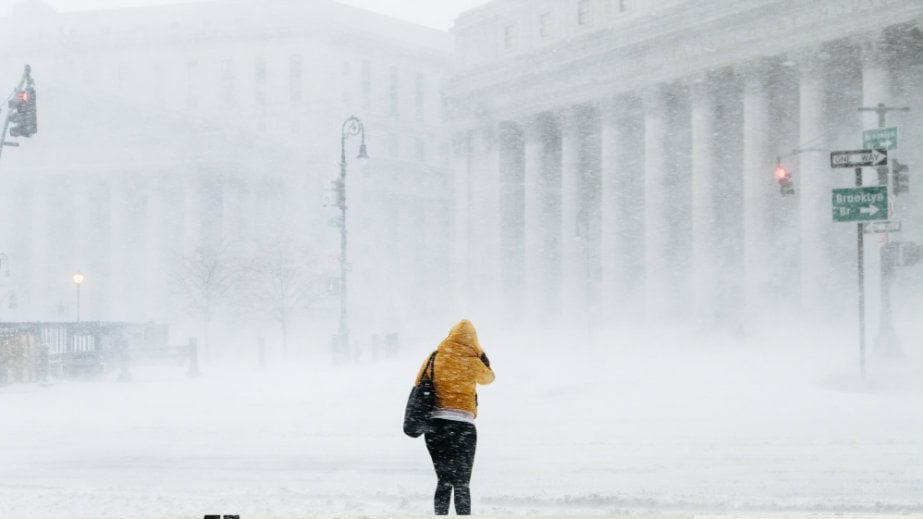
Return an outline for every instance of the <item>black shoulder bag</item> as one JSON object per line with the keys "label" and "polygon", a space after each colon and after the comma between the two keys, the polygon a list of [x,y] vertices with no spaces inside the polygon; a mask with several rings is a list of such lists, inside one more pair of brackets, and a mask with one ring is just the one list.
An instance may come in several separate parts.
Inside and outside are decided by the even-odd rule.
{"label": "black shoulder bag", "polygon": [[431,429],[431,413],[435,405],[436,396],[433,379],[434,373],[434,360],[437,352],[433,352],[429,358],[427,365],[424,369],[420,382],[412,388],[405,409],[403,428],[405,435],[415,438]]}

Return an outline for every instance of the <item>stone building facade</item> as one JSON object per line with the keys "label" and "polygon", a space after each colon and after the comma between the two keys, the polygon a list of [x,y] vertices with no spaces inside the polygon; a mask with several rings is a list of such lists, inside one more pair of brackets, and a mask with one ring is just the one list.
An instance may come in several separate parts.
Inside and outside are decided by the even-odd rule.
{"label": "stone building facade", "polygon": [[[891,154],[911,166],[911,192],[892,198],[892,219],[903,221],[902,233],[866,235],[866,285],[872,331],[878,314],[880,245],[886,240],[923,241],[923,190],[920,185],[923,96],[923,4],[910,0],[827,0],[807,3],[782,0],[495,0],[461,15],[455,25],[456,69],[445,91],[452,121],[455,181],[458,289],[469,298],[496,300],[495,313],[515,322],[606,325],[681,322],[707,329],[783,326],[793,322],[839,322],[856,319],[857,233],[855,225],[832,222],[831,188],[854,186],[852,171],[830,169],[829,151],[862,148],[862,129],[877,127],[877,116],[857,109],[882,103],[912,110],[887,114],[887,125],[901,129],[900,148]],[[895,296],[919,311],[920,267],[904,270]],[[796,194],[783,197],[772,172],[779,161],[792,172]],[[868,168],[863,185],[877,184],[877,174]]]}
{"label": "stone building facade", "polygon": [[[339,275],[339,236],[330,184],[339,174],[341,124],[352,114],[363,120],[371,160],[363,171],[355,167],[359,138],[347,139],[347,193],[352,312],[356,328],[395,330],[402,316],[391,312],[410,300],[433,308],[441,299],[423,288],[440,285],[451,249],[447,167],[450,155],[448,140],[443,137],[443,106],[440,87],[448,71],[451,42],[448,34],[331,2],[217,0],[148,7],[61,13],[37,0],[15,3],[0,24],[0,84],[15,87],[25,64],[31,65],[38,92],[39,134],[5,150],[0,165],[0,250],[6,254],[16,304],[0,311],[3,320],[71,320],[74,310],[73,272],[83,271],[82,319],[182,321],[186,311],[177,296],[175,264],[202,247],[252,247],[285,240],[307,255],[321,283]],[[303,317],[335,328],[339,297],[330,293],[314,299]]]}

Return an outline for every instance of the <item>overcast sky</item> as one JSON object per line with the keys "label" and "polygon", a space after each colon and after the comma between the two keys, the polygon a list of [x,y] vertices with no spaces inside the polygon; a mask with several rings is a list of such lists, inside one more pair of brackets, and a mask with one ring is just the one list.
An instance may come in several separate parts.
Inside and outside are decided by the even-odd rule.
{"label": "overcast sky", "polygon": [[[440,29],[446,30],[450,28],[454,19],[460,12],[484,3],[488,0],[338,0],[342,3],[382,13],[387,15]],[[142,5],[172,3],[183,3],[196,0],[44,0],[61,11],[84,9],[129,7]],[[0,14],[5,14],[3,5],[13,3],[17,0],[0,0]]]}

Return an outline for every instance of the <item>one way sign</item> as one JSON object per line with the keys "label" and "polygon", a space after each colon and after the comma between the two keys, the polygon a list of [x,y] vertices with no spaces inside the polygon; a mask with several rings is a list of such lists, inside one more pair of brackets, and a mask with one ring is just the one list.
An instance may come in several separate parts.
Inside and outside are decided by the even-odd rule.
{"label": "one way sign", "polygon": [[883,166],[888,164],[888,154],[886,149],[863,149],[865,150],[843,151],[835,151],[830,154],[831,168],[852,168],[866,166]]}

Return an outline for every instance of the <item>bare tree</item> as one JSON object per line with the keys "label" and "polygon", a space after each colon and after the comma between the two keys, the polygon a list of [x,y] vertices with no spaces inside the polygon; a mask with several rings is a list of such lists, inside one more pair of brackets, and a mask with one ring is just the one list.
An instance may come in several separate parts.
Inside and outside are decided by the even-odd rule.
{"label": "bare tree", "polygon": [[239,262],[231,252],[229,245],[222,241],[217,243],[201,245],[188,255],[180,257],[177,263],[176,276],[181,291],[185,297],[192,311],[196,312],[202,319],[204,356],[207,363],[210,358],[210,334],[211,326],[216,310],[227,301],[240,270]]}
{"label": "bare tree", "polygon": [[306,307],[318,297],[319,275],[312,254],[295,244],[294,240],[283,237],[274,239],[256,248],[244,270],[244,277],[245,296],[249,304],[259,313],[264,315],[279,325],[282,339],[282,353],[285,357],[288,352],[288,339],[291,325],[298,310]]}

